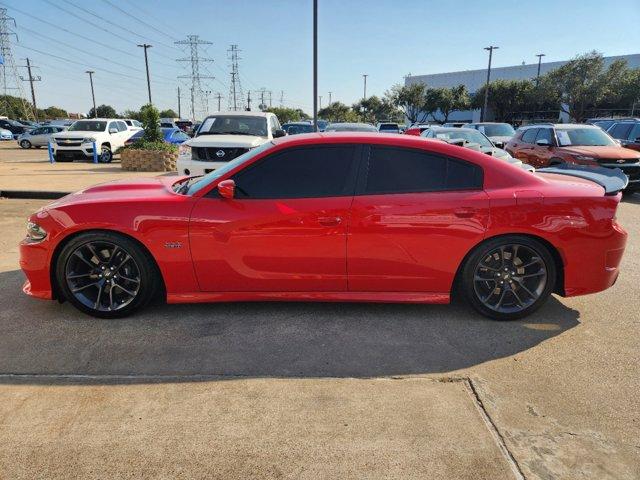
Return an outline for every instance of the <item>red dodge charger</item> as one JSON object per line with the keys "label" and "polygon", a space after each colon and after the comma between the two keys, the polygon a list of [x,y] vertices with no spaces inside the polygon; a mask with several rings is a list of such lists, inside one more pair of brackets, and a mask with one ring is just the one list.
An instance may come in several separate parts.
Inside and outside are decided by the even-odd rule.
{"label": "red dodge charger", "polygon": [[544,173],[532,173],[485,154],[441,142],[410,136],[349,133],[297,135],[276,140],[250,151],[203,177],[161,177],[104,183],[64,197],[30,216],[27,237],[21,244],[21,266],[28,278],[23,290],[34,297],[71,302],[77,309],[97,317],[110,318],[128,315],[159,294],[171,303],[267,300],[447,303],[455,292],[482,314],[498,319],[515,319],[535,311],[553,292],[566,297],[602,291],[614,284],[628,235],[614,218],[624,184],[612,173],[556,168]]}

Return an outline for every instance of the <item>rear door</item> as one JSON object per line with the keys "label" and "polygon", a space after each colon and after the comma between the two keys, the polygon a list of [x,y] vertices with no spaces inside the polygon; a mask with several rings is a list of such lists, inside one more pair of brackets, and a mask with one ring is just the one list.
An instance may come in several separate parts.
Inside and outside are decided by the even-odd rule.
{"label": "rear door", "polygon": [[489,200],[483,189],[483,172],[479,166],[461,160],[433,154],[423,150],[393,147],[371,146],[366,154],[351,212],[351,220],[347,244],[347,258],[349,290],[356,292],[421,292],[448,293],[457,269],[466,253],[484,238],[489,215]]}
{"label": "rear door", "polygon": [[[536,168],[540,168],[548,165],[550,160],[554,156],[555,146],[556,148],[555,136],[552,128],[543,127],[538,129],[535,140],[536,142],[528,153],[529,159],[529,163]],[[548,145],[538,145],[537,142],[543,140],[548,142]]]}
{"label": "rear door", "polygon": [[535,141],[539,128],[529,128],[524,131],[520,139],[514,142],[511,146],[513,152],[512,156],[526,163],[533,165],[536,161],[534,153]]}

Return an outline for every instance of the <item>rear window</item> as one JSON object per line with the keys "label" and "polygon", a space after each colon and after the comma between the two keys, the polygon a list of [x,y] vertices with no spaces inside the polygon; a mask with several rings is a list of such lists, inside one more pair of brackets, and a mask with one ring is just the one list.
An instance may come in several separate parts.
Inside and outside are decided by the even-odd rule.
{"label": "rear window", "polygon": [[634,125],[633,123],[618,123],[609,130],[609,134],[613,137],[617,139],[622,139],[626,140],[629,136],[630,131]]}
{"label": "rear window", "polygon": [[530,128],[532,129],[527,129],[523,134],[521,138],[523,142],[532,144],[535,143],[535,139],[539,129],[535,128]]}
{"label": "rear window", "polygon": [[373,146],[371,150],[368,171],[363,193],[370,194],[426,192],[456,190],[481,189],[483,180],[482,170],[479,166],[460,160],[432,154],[418,150]]}

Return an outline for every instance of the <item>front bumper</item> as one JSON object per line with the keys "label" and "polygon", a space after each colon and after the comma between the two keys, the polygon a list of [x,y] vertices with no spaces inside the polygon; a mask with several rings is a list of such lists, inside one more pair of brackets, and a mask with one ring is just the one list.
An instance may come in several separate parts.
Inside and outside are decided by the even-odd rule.
{"label": "front bumper", "polygon": [[36,243],[25,239],[19,244],[20,257],[19,264],[27,279],[23,287],[24,293],[37,298],[47,299],[52,300],[53,296],[49,264],[49,252],[48,239]]}
{"label": "front bumper", "polygon": [[53,152],[57,155],[67,158],[82,158],[93,157],[93,143],[82,143],[82,145],[71,147],[54,144],[52,144]]}
{"label": "front bumper", "polygon": [[177,168],[178,174],[192,176],[204,175],[213,171],[227,164],[229,162],[202,161],[194,160],[191,158],[187,159],[179,157],[177,161]]}

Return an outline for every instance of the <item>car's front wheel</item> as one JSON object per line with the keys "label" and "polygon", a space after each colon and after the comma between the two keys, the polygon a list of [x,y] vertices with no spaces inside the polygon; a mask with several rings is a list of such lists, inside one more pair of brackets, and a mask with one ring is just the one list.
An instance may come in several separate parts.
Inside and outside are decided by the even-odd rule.
{"label": "car's front wheel", "polygon": [[125,236],[108,232],[90,232],[75,237],[64,246],[58,257],[55,268],[57,284],[62,295],[78,309],[93,316],[103,318],[117,318],[126,316],[147,304],[158,289],[158,276],[153,260],[148,253],[135,242]]}
{"label": "car's front wheel", "polygon": [[110,147],[104,144],[101,148],[101,152],[98,158],[99,162],[102,163],[110,163],[113,159],[113,155],[112,151]]}
{"label": "car's front wheel", "polygon": [[473,308],[484,315],[497,320],[513,320],[529,315],[540,307],[548,298],[555,288],[556,270],[555,262],[548,248],[542,243],[529,237],[510,235],[493,239],[482,244],[469,256],[462,270],[461,286],[464,295]]}
{"label": "car's front wheel", "polygon": [[28,149],[31,148],[32,145],[30,141],[25,139],[24,139],[20,141],[20,147],[24,149]]}

